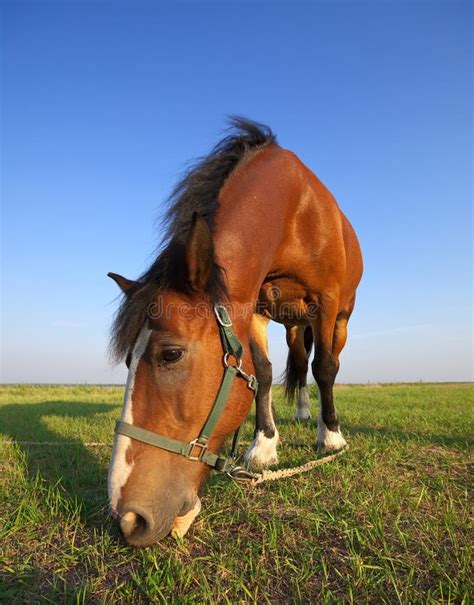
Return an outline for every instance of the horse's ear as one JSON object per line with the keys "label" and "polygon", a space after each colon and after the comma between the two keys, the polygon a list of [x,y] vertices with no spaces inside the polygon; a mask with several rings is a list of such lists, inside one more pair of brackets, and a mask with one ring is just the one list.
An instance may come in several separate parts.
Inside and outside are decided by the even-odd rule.
{"label": "horse's ear", "polygon": [[130,280],[120,275],[115,273],[109,272],[107,275],[116,282],[124,294],[128,294],[126,293],[133,287],[136,282],[132,280]]}
{"label": "horse's ear", "polygon": [[203,218],[196,211],[193,215],[191,227],[186,245],[186,265],[188,282],[192,289],[196,291],[205,291],[209,281],[214,261],[214,247],[211,233],[207,224]]}

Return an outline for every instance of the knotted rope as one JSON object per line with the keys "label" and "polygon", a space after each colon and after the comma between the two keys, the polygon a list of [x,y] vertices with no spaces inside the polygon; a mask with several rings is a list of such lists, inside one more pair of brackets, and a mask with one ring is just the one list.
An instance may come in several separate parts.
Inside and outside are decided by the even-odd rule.
{"label": "knotted rope", "polygon": [[226,474],[236,481],[252,485],[257,485],[269,481],[275,481],[281,479],[308,472],[317,467],[332,461],[337,457],[344,453],[347,448],[343,448],[337,452],[309,462],[299,466],[275,470],[264,470],[258,473],[249,471],[241,467],[237,467]]}

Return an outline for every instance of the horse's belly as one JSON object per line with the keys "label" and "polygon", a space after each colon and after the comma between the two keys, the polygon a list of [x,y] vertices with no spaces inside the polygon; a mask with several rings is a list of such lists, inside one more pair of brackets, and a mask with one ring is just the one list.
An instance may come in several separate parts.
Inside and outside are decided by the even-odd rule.
{"label": "horse's belly", "polygon": [[307,289],[304,285],[288,280],[282,279],[265,283],[260,290],[258,304],[258,311],[266,316],[279,323],[295,325],[307,325],[314,316],[315,318],[318,305],[309,294]]}

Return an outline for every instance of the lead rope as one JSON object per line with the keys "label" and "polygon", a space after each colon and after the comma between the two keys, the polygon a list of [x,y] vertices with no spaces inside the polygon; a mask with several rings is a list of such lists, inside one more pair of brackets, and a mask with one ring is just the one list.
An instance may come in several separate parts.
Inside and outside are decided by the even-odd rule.
{"label": "lead rope", "polygon": [[258,473],[250,471],[242,467],[235,467],[225,473],[231,478],[240,483],[248,484],[254,486],[264,482],[273,481],[290,477],[308,472],[318,466],[331,462],[346,451],[347,447],[333,454],[328,455],[318,459],[310,461],[302,465],[278,470],[264,470]]}

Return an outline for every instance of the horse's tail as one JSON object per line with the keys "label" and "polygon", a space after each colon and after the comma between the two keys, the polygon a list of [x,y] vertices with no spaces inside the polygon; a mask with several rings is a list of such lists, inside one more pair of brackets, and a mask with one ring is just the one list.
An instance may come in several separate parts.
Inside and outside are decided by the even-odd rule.
{"label": "horse's tail", "polygon": [[[289,403],[292,403],[295,397],[296,391],[299,384],[299,374],[292,351],[289,348],[286,366],[284,374],[285,395]],[[307,356],[309,356],[311,352],[313,344],[313,333],[311,327],[309,326],[305,328],[304,337],[304,344]]]}

